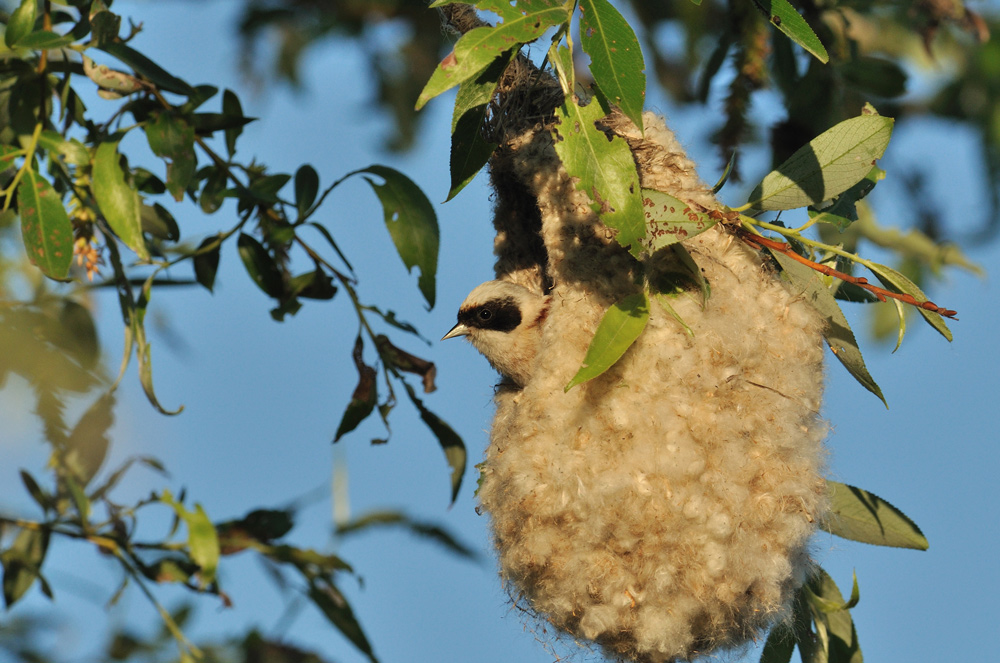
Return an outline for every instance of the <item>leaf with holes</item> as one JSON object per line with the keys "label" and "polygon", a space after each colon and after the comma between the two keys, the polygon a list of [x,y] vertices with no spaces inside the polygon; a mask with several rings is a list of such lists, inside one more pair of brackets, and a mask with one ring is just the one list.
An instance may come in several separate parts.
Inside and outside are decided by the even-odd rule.
{"label": "leaf with holes", "polygon": [[668,194],[650,189],[642,189],[642,202],[647,236],[640,242],[650,252],[692,238],[716,225],[717,220]]}

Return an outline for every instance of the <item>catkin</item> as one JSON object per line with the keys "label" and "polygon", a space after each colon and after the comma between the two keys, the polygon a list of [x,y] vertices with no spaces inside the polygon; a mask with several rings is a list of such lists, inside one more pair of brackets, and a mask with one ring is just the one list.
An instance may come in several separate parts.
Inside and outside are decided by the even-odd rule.
{"label": "catkin", "polygon": [[[497,276],[552,295],[532,375],[523,389],[499,389],[478,499],[490,518],[503,581],[518,604],[577,639],[594,642],[612,656],[646,663],[683,660],[744,643],[789,614],[792,595],[810,572],[809,540],[826,507],[823,477],[825,427],[818,415],[822,386],[822,322],[813,307],[785,285],[759,255],[719,226],[683,243],[712,289],[706,302],[697,290],[668,300],[691,334],[652,297],[650,320],[644,332],[612,370],[565,393],[564,388],[578,369],[607,306],[635,291],[637,262],[617,243],[568,176],[554,150],[548,127],[538,126],[509,139],[491,165],[497,196]],[[606,119],[607,128],[628,140],[645,186],[712,209],[718,206],[662,119],[646,114],[645,136],[620,115]],[[680,269],[669,254],[648,268],[666,273]]]}

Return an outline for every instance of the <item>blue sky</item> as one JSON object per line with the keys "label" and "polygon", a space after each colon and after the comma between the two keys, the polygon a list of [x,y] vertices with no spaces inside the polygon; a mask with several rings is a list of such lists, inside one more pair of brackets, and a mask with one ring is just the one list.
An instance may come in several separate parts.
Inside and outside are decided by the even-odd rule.
{"label": "blue sky", "polygon": [[[459,500],[449,508],[446,466],[436,441],[403,402],[393,414],[391,443],[373,448],[367,440],[384,432],[371,421],[333,448],[329,443],[357,378],[349,355],[357,325],[348,301],[311,302],[282,325],[269,319],[270,302],[246,277],[233,246],[225,247],[215,295],[201,289],[155,291],[150,315],[164,318],[171,333],[153,335],[156,385],[164,406],[186,405],[183,415],[171,418],[156,414],[143,398],[133,369],[120,390],[112,462],[140,452],[161,458],[174,475],[170,480],[137,470],[117,496],[123,503],[156,489],[185,487],[215,520],[237,517],[253,506],[280,506],[305,495],[313,496],[291,537],[296,543],[335,550],[356,567],[364,586],[345,576],[342,583],[382,662],[456,661],[546,663],[580,650],[572,643],[558,643],[511,609],[494,572],[485,519],[474,512],[475,469],[487,440],[494,373],[465,342],[431,343],[395,336],[403,347],[437,363],[439,389],[424,402],[464,436],[471,462]],[[969,660],[988,660],[995,650],[990,638],[1000,615],[995,599],[1000,578],[992,553],[1000,546],[997,433],[998,360],[993,335],[1000,323],[995,281],[952,271],[929,294],[935,302],[960,311],[952,345],[916,320],[896,355],[865,337],[861,343],[870,369],[891,404],[888,411],[835,364],[828,367],[825,417],[831,422],[829,476],[873,491],[901,508],[921,526],[932,546],[925,552],[870,547],[819,534],[814,554],[846,592],[856,570],[862,598],[853,615],[868,660],[932,660],[958,654]],[[188,82],[223,84],[239,92],[248,114],[262,119],[247,128],[238,153],[257,156],[275,172],[291,172],[304,161],[313,164],[325,184],[356,168],[382,162],[409,174],[436,203],[447,195],[448,99],[433,101],[414,151],[399,158],[377,149],[390,127],[367,103],[375,94],[362,59],[350,43],[327,43],[310,52],[303,75],[305,91],[297,94],[275,85],[255,94],[239,80],[237,43],[230,32],[239,3],[115,3],[116,10],[147,25],[135,46]],[[436,205],[442,236],[436,308],[429,313],[391,245],[376,199],[364,181],[349,181],[332,195],[319,215],[358,269],[362,299],[395,310],[430,339],[438,339],[454,322],[455,309],[470,289],[493,275],[489,192],[481,176],[451,203]],[[56,545],[46,567],[57,593],[55,613],[37,591],[12,613],[56,615],[51,640],[63,651],[95,652],[105,626],[127,623],[148,631],[158,627],[155,615],[138,591],[129,591],[116,608],[104,612],[117,578],[111,565],[81,545]],[[927,185],[947,204],[947,227],[962,229],[978,225],[984,209],[972,137],[958,128],[925,123],[901,124],[882,164],[890,176],[873,195],[882,224],[904,226],[913,210],[899,203],[900,185],[893,182],[910,160],[934,161],[941,177]],[[226,560],[220,576],[235,605],[226,610],[210,598],[198,600],[194,638],[221,638],[253,625],[343,663],[365,660],[310,607],[303,608],[287,631],[277,631],[285,603],[255,561],[245,555]],[[484,555],[480,565],[463,561],[406,534],[372,532],[340,543],[331,538],[330,484],[334,466],[347,470],[350,514],[387,507],[442,524]],[[18,466],[41,472],[46,454],[22,385],[12,381],[0,393],[3,462],[0,485],[15,486]],[[718,178],[718,160],[708,140],[718,105],[681,111],[651,89],[648,107],[665,114],[710,183]],[[96,298],[109,367],[116,368],[121,345],[120,317],[110,292]],[[232,216],[203,217],[182,206],[170,206],[186,235],[209,234],[230,224]],[[1000,245],[966,247],[971,258],[995,272]],[[30,513],[26,498],[11,499],[5,490],[3,509]],[[862,337],[867,319],[855,308],[847,314]],[[188,595],[165,587],[162,600],[173,606]]]}

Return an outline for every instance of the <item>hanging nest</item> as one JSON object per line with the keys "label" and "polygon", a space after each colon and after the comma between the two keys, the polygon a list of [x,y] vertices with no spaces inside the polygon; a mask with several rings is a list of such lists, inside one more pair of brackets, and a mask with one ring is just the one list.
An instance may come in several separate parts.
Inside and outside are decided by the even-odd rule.
{"label": "hanging nest", "polygon": [[[484,132],[500,146],[489,163],[496,196],[496,275],[552,298],[534,366],[524,387],[501,386],[478,496],[489,516],[504,584],[518,605],[575,638],[595,642],[611,656],[648,663],[685,659],[744,644],[790,614],[792,597],[810,572],[809,540],[827,507],[823,477],[825,427],[818,417],[822,387],[822,319],[802,296],[786,288],[762,258],[720,224],[684,242],[686,252],[660,251],[642,265],[617,243],[565,170],[553,147],[554,107],[563,100],[558,84],[519,57],[508,71]],[[695,286],[668,301],[683,324],[652,297],[648,326],[625,354],[606,374],[566,391],[608,306],[639,290],[638,283],[692,273],[692,266],[711,289],[707,297]],[[646,114],[644,135],[624,116],[614,113],[604,119],[602,129],[629,142],[643,186],[711,210],[721,208],[662,119]]]}

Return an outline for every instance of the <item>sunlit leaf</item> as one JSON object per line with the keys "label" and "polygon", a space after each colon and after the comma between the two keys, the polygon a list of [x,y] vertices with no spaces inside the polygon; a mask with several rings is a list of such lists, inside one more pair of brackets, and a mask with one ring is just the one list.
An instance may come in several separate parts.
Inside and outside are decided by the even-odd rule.
{"label": "sunlit leaf", "polygon": [[601,220],[605,225],[617,231],[616,240],[634,255],[639,255],[644,250],[640,241],[646,236],[638,174],[632,154],[625,140],[617,137],[609,141],[607,136],[595,126],[595,122],[604,117],[605,113],[596,99],[581,108],[573,99],[567,99],[557,110],[558,123],[553,130],[556,151],[570,175],[577,178],[576,186],[590,196],[592,209],[600,214]]}
{"label": "sunlit leaf", "polygon": [[440,63],[431,76],[419,97],[416,106],[419,111],[429,100],[475,76],[505,52],[522,44],[530,42],[541,36],[549,27],[569,20],[567,5],[559,0],[521,0],[516,6],[496,7],[503,21],[494,27],[477,27],[464,34],[456,44],[454,50]]}
{"label": "sunlit leaf", "polygon": [[881,158],[889,142],[893,125],[893,119],[871,114],[865,114],[837,124],[798,150],[778,168],[767,175],[749,196],[749,203],[754,210],[783,210],[819,204],[845,191],[866,177],[877,159]]}
{"label": "sunlit leaf", "polygon": [[829,55],[813,30],[792,5],[786,0],[754,0],[754,2],[765,16],[769,22],[821,62],[825,63],[829,62]]}
{"label": "sunlit leaf", "polygon": [[646,229],[645,238],[639,241],[650,252],[689,239],[707,230],[716,224],[717,220],[668,194],[650,189],[642,189],[642,203]]}
{"label": "sunlit leaf", "polygon": [[429,307],[434,308],[436,293],[436,278],[439,244],[439,229],[434,207],[415,183],[397,170],[382,165],[373,165],[355,172],[376,174],[384,183],[378,184],[370,178],[365,177],[382,203],[385,222],[400,257],[408,271],[417,266],[420,270],[418,286]]}
{"label": "sunlit leaf", "polygon": [[72,35],[61,35],[49,30],[40,30],[25,36],[17,41],[16,48],[23,48],[39,50],[59,49],[76,41]]}
{"label": "sunlit leaf", "polygon": [[649,301],[645,292],[640,292],[628,296],[611,306],[605,313],[591,341],[581,367],[565,388],[566,392],[575,386],[590,380],[600,375],[610,368],[622,357],[644,330],[649,317]]}
{"label": "sunlit leaf", "polygon": [[608,0],[581,0],[579,5],[580,11],[580,40],[582,48],[591,58],[590,71],[597,85],[610,101],[619,107],[641,131],[643,127],[642,116],[646,83],[643,58],[639,43],[632,28]]}
{"label": "sunlit leaf", "polygon": [[37,0],[21,0],[19,6],[13,11],[8,19],[4,35],[5,45],[9,48],[14,47],[18,41],[27,35],[33,30],[37,14]]}
{"label": "sunlit leaf", "polygon": [[815,271],[778,251],[772,251],[773,255],[782,268],[782,273],[790,282],[794,288],[801,291],[803,295],[828,322],[824,330],[824,336],[833,354],[859,383],[874,394],[888,407],[881,390],[868,371],[853,331],[831,292],[821,280]]}
{"label": "sunlit leaf", "polygon": [[179,501],[175,500],[169,491],[164,491],[161,497],[162,501],[173,508],[176,514],[186,525],[188,532],[188,551],[191,558],[200,568],[201,584],[205,586],[214,582],[217,567],[220,554],[220,547],[216,529],[200,504],[196,504],[193,511],[186,509]]}
{"label": "sunlit leaf", "polygon": [[827,480],[828,491],[831,501],[830,511],[827,517],[820,525],[822,529],[841,537],[876,545],[925,550],[930,546],[918,526],[901,511],[873,493],[849,485]]}
{"label": "sunlit leaf", "polygon": [[63,279],[67,276],[73,255],[73,228],[62,201],[49,182],[32,168],[27,168],[18,187],[18,207],[21,220],[21,227],[25,250],[29,258],[45,275],[55,279]]}
{"label": "sunlit leaf", "polygon": [[121,166],[117,140],[98,144],[94,159],[93,174],[93,192],[101,211],[111,227],[121,240],[141,258],[148,259],[149,255],[142,235],[141,222],[141,201],[138,192],[127,183]]}

